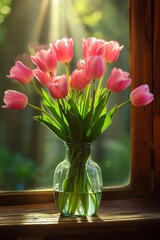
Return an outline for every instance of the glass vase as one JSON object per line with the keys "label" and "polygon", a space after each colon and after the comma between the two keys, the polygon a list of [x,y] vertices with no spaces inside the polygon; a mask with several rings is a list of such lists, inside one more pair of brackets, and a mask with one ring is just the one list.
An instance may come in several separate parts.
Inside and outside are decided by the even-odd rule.
{"label": "glass vase", "polygon": [[54,174],[53,185],[55,200],[57,207],[62,215],[67,216],[90,216],[95,215],[100,204],[103,184],[102,179],[102,175],[100,167],[92,160],[91,156],[91,152],[92,144],[82,144],[78,145],[70,144],[66,144],[66,154],[65,158],[57,167]]}

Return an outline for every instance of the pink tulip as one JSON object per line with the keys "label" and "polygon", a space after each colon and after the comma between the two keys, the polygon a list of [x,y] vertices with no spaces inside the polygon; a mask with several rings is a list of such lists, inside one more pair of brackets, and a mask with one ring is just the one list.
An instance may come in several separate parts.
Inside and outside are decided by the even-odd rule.
{"label": "pink tulip", "polygon": [[79,59],[77,63],[77,66],[78,70],[85,69],[85,60],[81,59]]}
{"label": "pink tulip", "polygon": [[88,87],[88,83],[89,85],[91,80],[86,76],[86,72],[85,69],[77,70],[78,69],[74,70],[71,76],[71,78],[70,85],[72,89],[78,90],[82,90],[86,88],[87,85]]}
{"label": "pink tulip", "polygon": [[49,74],[49,73],[41,71],[41,70],[37,68],[38,69],[33,70],[33,73],[36,78],[37,78],[40,83],[46,86],[48,82],[51,82],[52,80],[52,79]]}
{"label": "pink tulip", "polygon": [[87,39],[85,40],[86,39],[82,39],[83,57],[86,58],[90,56],[97,55],[103,55],[104,49],[104,40],[100,39],[97,39],[93,37],[91,37]]}
{"label": "pink tulip", "polygon": [[72,60],[73,56],[73,48],[74,42],[72,38],[64,37],[66,38],[63,38],[59,40],[58,40],[51,44],[51,47],[55,50],[57,57],[58,61],[62,62],[63,63],[68,63]]}
{"label": "pink tulip", "polygon": [[88,78],[93,79],[94,79],[94,80],[104,76],[105,71],[106,67],[103,57],[100,55],[96,56],[91,56],[86,59],[86,74]]}
{"label": "pink tulip", "polygon": [[37,52],[35,56],[31,56],[31,59],[34,64],[38,66],[41,71],[46,72],[54,73],[55,69],[57,65],[57,60],[55,52],[51,49],[46,50],[42,49]]}
{"label": "pink tulip", "polygon": [[3,99],[5,104],[7,104],[1,107],[4,108],[10,108],[14,109],[21,110],[25,108],[28,102],[28,100],[27,96],[20,92],[19,92],[12,90],[9,90],[5,91],[4,99]]}
{"label": "pink tulip", "polygon": [[34,76],[33,75],[32,70],[30,69],[26,66],[20,61],[18,61],[15,63],[15,67],[14,65],[10,70],[10,75],[7,75],[8,78],[11,78],[16,80],[20,82],[21,83],[26,84],[32,81]]}
{"label": "pink tulip", "polygon": [[143,106],[148,104],[154,100],[154,98],[153,94],[149,92],[149,88],[147,84],[144,84],[136,88],[130,93],[130,97],[131,103],[135,106]]}
{"label": "pink tulip", "polygon": [[61,75],[63,76],[57,76],[53,78],[53,81],[48,83],[47,85],[51,94],[51,95],[54,99],[58,99],[65,98],[67,96],[68,92],[68,84],[67,80],[66,75]]}
{"label": "pink tulip", "polygon": [[122,69],[118,68],[113,68],[109,77],[106,84],[107,89],[113,92],[119,92],[127,88],[131,83],[131,78],[129,78],[129,73],[127,72],[122,71]]}
{"label": "pink tulip", "polygon": [[115,62],[118,58],[120,53],[124,46],[122,45],[121,47],[117,41],[108,41],[110,42],[106,42],[104,49],[104,58],[106,63],[111,63]]}

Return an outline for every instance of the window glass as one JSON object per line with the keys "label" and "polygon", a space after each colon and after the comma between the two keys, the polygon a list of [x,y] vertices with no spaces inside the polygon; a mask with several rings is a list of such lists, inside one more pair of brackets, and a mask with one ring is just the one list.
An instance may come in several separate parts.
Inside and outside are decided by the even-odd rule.
{"label": "window glass", "polygon": [[[108,67],[105,78],[107,78],[113,66],[122,68],[125,71],[129,71],[129,18],[128,14],[129,4],[128,0],[93,0],[33,0],[4,0],[0,2],[0,46],[0,100],[2,106],[3,104],[3,96],[6,89],[22,90],[30,95],[30,102],[35,103],[39,103],[39,99],[30,88],[25,86],[21,87],[12,80],[6,78],[10,68],[14,65],[15,60],[22,60],[24,63],[29,64],[28,53],[42,46],[46,47],[51,42],[55,40],[66,36],[73,37],[75,41],[75,60],[82,56],[81,47],[81,39],[91,37],[102,38],[108,41],[113,40],[117,40],[124,48],[121,53],[119,58],[115,63]],[[38,189],[51,188],[54,170],[58,163],[64,159],[65,149],[64,144],[47,129],[42,125],[33,120],[33,116],[38,113],[28,107],[22,111],[8,110],[0,109],[0,191],[17,190]],[[123,108],[118,110],[117,114],[113,118],[113,122],[106,132],[95,141],[93,149],[93,158],[101,167],[103,174],[104,186],[109,187],[117,187],[127,185],[130,180],[130,116],[129,104]],[[129,95],[129,91],[124,91],[119,94],[112,94],[111,107],[115,103],[120,103],[128,99]]]}

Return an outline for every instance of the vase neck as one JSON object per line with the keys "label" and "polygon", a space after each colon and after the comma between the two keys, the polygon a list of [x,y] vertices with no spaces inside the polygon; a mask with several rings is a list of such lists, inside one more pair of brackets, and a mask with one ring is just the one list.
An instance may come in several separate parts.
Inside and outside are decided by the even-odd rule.
{"label": "vase neck", "polygon": [[92,144],[90,143],[84,143],[76,145],[76,144],[69,143],[65,143],[66,147],[66,159],[70,161],[70,162],[77,161],[81,162],[82,163],[86,163],[91,154]]}

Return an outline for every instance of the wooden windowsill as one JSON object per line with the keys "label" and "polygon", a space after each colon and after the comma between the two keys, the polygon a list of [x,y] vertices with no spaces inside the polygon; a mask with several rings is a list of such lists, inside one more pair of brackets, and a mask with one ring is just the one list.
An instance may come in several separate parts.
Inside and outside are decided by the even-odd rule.
{"label": "wooden windowsill", "polygon": [[136,236],[136,234],[144,236],[153,236],[145,239],[157,239],[159,238],[154,238],[160,234],[160,198],[150,199],[134,199],[122,200],[102,201],[100,208],[98,212],[97,216],[85,218],[69,218],[60,216],[54,204],[55,203],[38,204],[26,205],[4,206],[0,206],[0,235],[6,237],[15,237],[15,239],[27,239],[27,237],[32,236],[32,239],[52,239],[53,235],[55,239],[62,239],[65,234],[65,239],[83,239],[92,236],[92,239],[105,239],[106,235],[108,239],[116,239],[116,235],[120,238],[127,239],[125,236],[129,239]]}

